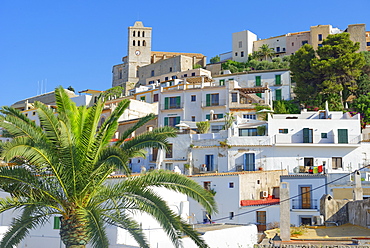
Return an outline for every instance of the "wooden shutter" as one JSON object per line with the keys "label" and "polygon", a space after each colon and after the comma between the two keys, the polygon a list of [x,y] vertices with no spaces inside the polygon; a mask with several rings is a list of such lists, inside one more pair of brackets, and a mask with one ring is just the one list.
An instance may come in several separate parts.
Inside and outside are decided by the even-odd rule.
{"label": "wooden shutter", "polygon": [[55,216],[54,218],[53,229],[60,229],[60,217]]}
{"label": "wooden shutter", "polygon": [[169,118],[170,117],[164,117],[164,125],[167,126],[168,126]]}
{"label": "wooden shutter", "polygon": [[206,119],[210,120],[210,114],[207,114],[206,117]]}
{"label": "wooden shutter", "polygon": [[303,143],[310,143],[309,140],[309,128],[303,128]]}
{"label": "wooden shutter", "polygon": [[219,119],[223,118],[223,114],[217,114],[217,118]]}
{"label": "wooden shutter", "polygon": [[281,85],[281,75],[275,75],[276,86],[277,85]]}
{"label": "wooden shutter", "polygon": [[178,96],[176,98],[176,107],[178,108],[182,107],[180,106],[181,104],[181,98],[182,97]]}
{"label": "wooden shutter", "polygon": [[175,126],[176,125],[180,123],[180,116],[176,116],[175,122]]}
{"label": "wooden shutter", "polygon": [[282,96],[281,89],[276,89],[275,92],[275,100],[281,100],[282,98]]}
{"label": "wooden shutter", "polygon": [[348,143],[348,130],[346,129],[338,129],[338,143]]}
{"label": "wooden shutter", "polygon": [[167,96],[165,99],[165,109],[168,109],[169,107],[169,99]]}
{"label": "wooden shutter", "polygon": [[261,86],[261,76],[257,76],[255,77],[256,85],[257,86]]}
{"label": "wooden shutter", "polygon": [[211,95],[210,94],[206,94],[206,106],[210,106]]}

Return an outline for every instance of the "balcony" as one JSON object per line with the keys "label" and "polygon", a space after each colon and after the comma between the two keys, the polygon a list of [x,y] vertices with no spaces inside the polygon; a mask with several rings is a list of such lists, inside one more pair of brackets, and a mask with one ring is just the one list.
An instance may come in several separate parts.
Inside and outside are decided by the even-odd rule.
{"label": "balcony", "polygon": [[348,135],[348,142],[344,143],[342,143],[338,142],[338,135],[327,135],[326,138],[322,138],[321,134],[319,135],[313,135],[309,138],[310,142],[304,142],[303,134],[301,133],[297,133],[299,134],[276,134],[274,137],[274,143],[275,145],[284,146],[288,146],[292,145],[297,146],[314,146],[312,145],[321,146],[338,146],[338,145],[342,146],[346,146],[350,147],[355,146],[359,146],[360,144],[361,139],[361,135]]}
{"label": "balcony", "polygon": [[181,103],[177,104],[167,104],[169,105],[164,104],[160,104],[160,110],[171,110],[182,109],[184,107],[184,103]]}
{"label": "balcony", "polygon": [[226,104],[226,99],[218,99],[220,100],[202,101],[202,107],[210,107],[225,106]]}
{"label": "balcony", "polygon": [[293,199],[292,202],[292,209],[310,209],[317,210],[318,208],[318,203],[317,205],[318,200],[316,199],[311,199],[310,201],[304,202],[303,203],[302,199]]}

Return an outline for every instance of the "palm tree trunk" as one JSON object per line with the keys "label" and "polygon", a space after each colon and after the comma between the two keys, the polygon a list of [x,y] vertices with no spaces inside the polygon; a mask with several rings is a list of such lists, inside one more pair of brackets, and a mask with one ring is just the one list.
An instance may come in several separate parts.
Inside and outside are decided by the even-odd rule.
{"label": "palm tree trunk", "polygon": [[77,214],[70,214],[72,215],[62,217],[61,222],[60,236],[63,242],[66,246],[66,248],[85,248],[88,241],[89,240],[88,235],[86,228],[87,228],[86,221],[81,219]]}

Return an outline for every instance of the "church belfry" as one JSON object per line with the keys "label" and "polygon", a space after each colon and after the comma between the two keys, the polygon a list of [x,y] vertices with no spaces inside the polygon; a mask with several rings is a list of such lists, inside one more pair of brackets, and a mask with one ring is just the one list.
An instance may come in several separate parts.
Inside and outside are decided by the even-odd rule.
{"label": "church belfry", "polygon": [[135,26],[128,27],[128,51],[127,55],[128,71],[128,76],[127,81],[135,83],[138,81],[138,74],[137,69],[142,66],[147,65],[151,63],[151,47],[152,27],[144,27],[142,22],[138,21],[133,25]]}

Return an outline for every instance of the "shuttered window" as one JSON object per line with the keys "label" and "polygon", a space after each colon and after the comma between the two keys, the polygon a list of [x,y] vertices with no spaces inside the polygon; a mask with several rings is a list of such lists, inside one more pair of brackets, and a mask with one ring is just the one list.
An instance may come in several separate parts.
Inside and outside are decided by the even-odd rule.
{"label": "shuttered window", "polygon": [[338,129],[338,143],[348,143],[348,130],[346,129]]}

